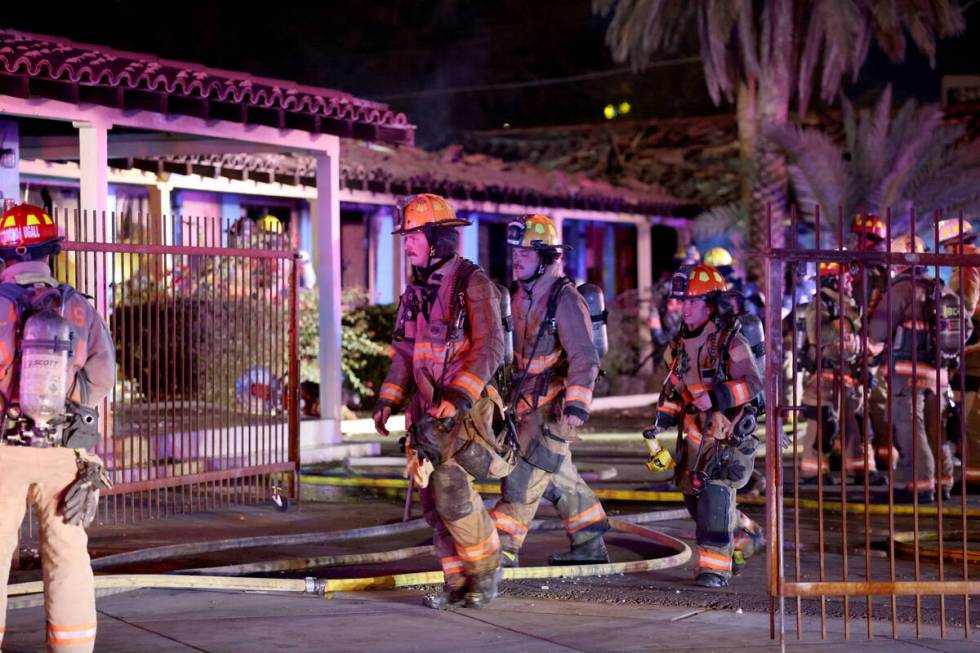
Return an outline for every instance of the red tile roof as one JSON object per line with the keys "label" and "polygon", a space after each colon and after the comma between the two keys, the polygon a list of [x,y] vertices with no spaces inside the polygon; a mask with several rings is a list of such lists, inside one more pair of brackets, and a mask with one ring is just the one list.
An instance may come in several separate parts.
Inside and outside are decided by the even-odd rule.
{"label": "red tile roof", "polygon": [[391,143],[413,143],[415,126],[409,123],[405,114],[393,111],[385,104],[362,99],[339,91],[210,68],[197,64],[160,59],[151,55],[113,50],[107,47],[77,43],[61,38],[0,29],[0,93],[22,97],[41,97],[72,102],[86,102],[126,109],[139,109],[295,129]]}
{"label": "red tile roof", "polygon": [[[367,144],[358,140],[344,139],[341,143],[340,168],[342,188],[398,195],[432,192],[454,199],[480,201],[534,207],[554,207],[651,215],[691,215],[696,207],[667,193],[657,186],[635,182],[629,188],[591,179],[584,174],[555,171],[525,163],[509,163],[484,155],[464,154],[458,145],[436,153],[409,146],[391,147]],[[299,185],[315,185],[315,164],[312,157],[297,154],[221,154],[159,157],[147,159],[113,159],[111,166],[131,167],[158,172],[215,176]]]}

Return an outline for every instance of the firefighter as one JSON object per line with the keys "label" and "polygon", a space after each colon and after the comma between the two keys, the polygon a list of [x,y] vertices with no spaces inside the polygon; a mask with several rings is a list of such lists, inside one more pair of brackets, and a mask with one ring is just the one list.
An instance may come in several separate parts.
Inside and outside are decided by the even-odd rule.
{"label": "firefighter", "polygon": [[[91,451],[99,441],[97,407],[114,385],[115,349],[104,321],[82,294],[52,278],[48,259],[59,252],[62,240],[52,218],[40,207],[24,204],[10,208],[0,219],[0,257],[7,264],[0,277],[0,382],[1,409],[6,416],[0,434],[0,476],[4,490],[0,498],[1,573],[6,580],[27,504],[32,506],[37,514],[44,581],[48,651],[93,651],[96,633],[95,591],[85,529],[95,516],[100,490],[112,487],[99,459]],[[4,584],[2,614],[5,621],[7,588]],[[0,646],[4,630],[0,622]]]}
{"label": "firefighter", "polygon": [[[859,425],[863,417],[863,391],[858,379],[862,366],[861,311],[853,299],[850,275],[837,262],[821,262],[818,267],[820,289],[817,297],[807,305],[805,312],[806,343],[802,358],[808,374],[804,384],[803,400],[807,422],[803,454],[800,460],[800,479],[810,481],[829,471],[828,458],[834,447],[839,447],[846,475],[862,476],[876,471],[873,448],[865,439],[865,430]],[[868,344],[879,352],[881,345]],[[843,415],[841,411],[843,393]],[[842,438],[837,437],[842,430]]]}
{"label": "firefighter", "polygon": [[651,356],[655,367],[662,361],[664,350],[676,336],[680,329],[682,323],[681,312],[681,302],[670,296],[670,282],[668,278],[653,294],[648,325],[653,349]]}
{"label": "firefighter", "polygon": [[380,399],[373,415],[377,432],[387,436],[386,423],[392,412],[406,406],[406,423],[409,434],[406,446],[410,473],[419,486],[424,515],[434,531],[434,545],[446,578],[442,595],[426,597],[426,606],[442,609],[461,606],[477,608],[486,606],[496,595],[499,563],[499,542],[495,526],[473,485],[474,475],[462,465],[453,446],[458,428],[476,402],[493,390],[487,385],[504,359],[504,341],[498,290],[481,268],[458,255],[458,227],[471,224],[457,216],[445,198],[423,193],[409,200],[400,213],[400,224],[394,233],[403,235],[405,253],[412,266],[412,281],[401,298],[396,321],[391,368],[381,388]]}
{"label": "firefighter", "polygon": [[[852,222],[851,229],[856,239],[856,250],[863,252],[885,252],[887,248],[887,227],[883,220],[874,212],[864,211],[856,214]],[[867,292],[868,298],[863,304],[869,312],[873,312],[880,301],[886,289],[888,272],[885,265],[875,264],[866,266],[858,270],[853,271],[856,292]]]}
{"label": "firefighter", "polygon": [[518,287],[513,297],[515,368],[508,402],[515,417],[521,454],[512,473],[502,482],[502,497],[492,512],[502,541],[503,565],[517,566],[519,552],[542,497],[546,494],[555,503],[571,545],[570,551],[549,557],[550,564],[609,562],[602,534],[610,528],[602,505],[582,479],[571,458],[569,443],[577,437],[577,430],[588,420],[594,384],[599,372],[599,356],[594,342],[590,311],[585,299],[562,273],[561,260],[562,248],[553,222],[544,215],[529,215],[509,224],[507,241],[513,252],[513,268]]}
{"label": "firefighter", "polygon": [[701,254],[695,245],[689,244],[678,243],[678,248],[674,256],[674,262],[677,267],[695,265],[701,261]]}
{"label": "firefighter", "polygon": [[731,301],[737,304],[732,308],[739,313],[748,312],[757,316],[762,316],[764,308],[764,299],[756,284],[748,282],[739,275],[734,266],[734,260],[731,254],[727,249],[720,247],[714,247],[705,253],[704,262],[718,271],[726,281]]}
{"label": "firefighter", "polygon": [[[898,462],[898,450],[888,445],[888,421],[887,417],[888,387],[887,375],[880,362],[880,356],[868,351],[867,362],[868,393],[867,398],[877,469],[884,470],[890,467],[894,469]],[[862,265],[852,270],[855,298],[864,314],[870,316],[877,307],[886,290],[888,277],[888,267],[880,264]],[[856,240],[856,249],[861,252],[884,252],[887,248],[887,225],[877,214],[871,211],[862,211],[853,216],[851,231]],[[878,479],[879,484],[887,479],[883,476]]]}
{"label": "firefighter", "polygon": [[721,274],[711,266],[701,264],[690,268],[687,275],[675,274],[672,294],[683,301],[684,326],[664,357],[671,373],[659,400],[653,427],[645,433],[646,437],[677,425],[679,433],[676,481],[685,498],[685,504],[695,521],[698,553],[696,582],[703,587],[724,587],[750,556],[765,543],[759,526],[735,508],[735,495],[751,478],[758,441],[755,435],[757,408],[763,385],[751,346],[741,333],[738,318],[718,309],[727,286]]}
{"label": "firefighter", "polygon": [[[936,369],[937,340],[934,330],[935,314],[929,307],[934,305],[937,281],[922,266],[903,265],[896,266],[890,289],[878,304],[870,320],[870,339],[886,343],[891,334],[892,344],[888,359],[892,374],[893,420],[894,444],[899,453],[893,500],[897,503],[934,503],[936,488],[936,461],[930,441],[928,424],[935,424],[939,409],[938,382],[941,394],[948,381],[946,369]],[[901,253],[920,253],[925,251],[923,240],[917,236],[903,235],[893,240],[890,251]],[[947,488],[952,486],[952,460],[947,446],[942,451],[942,487]]]}
{"label": "firefighter", "polygon": [[[965,363],[959,368],[964,370],[966,397],[961,403],[965,419],[965,431],[968,441],[963,444],[964,455],[963,474],[970,490],[980,492],[980,404],[977,400],[977,394],[980,389],[980,345],[976,344],[980,338],[978,304],[980,297],[980,267],[963,266],[954,268],[948,286],[953,293],[960,293],[962,277],[962,294],[964,315],[973,322],[972,337],[968,340],[964,351]],[[977,234],[969,221],[954,218],[941,221],[939,225],[939,244],[947,254],[979,254],[980,250],[975,245]],[[953,382],[953,389],[959,391],[959,382]],[[958,440],[960,433],[952,433],[953,438]]]}
{"label": "firefighter", "polygon": [[815,299],[817,288],[817,277],[815,264],[811,262],[806,264],[796,264],[787,266],[782,311],[782,332],[784,356],[782,362],[783,394],[782,401],[785,406],[797,405],[803,394],[803,380],[805,375],[802,366],[803,350],[807,337],[806,332],[805,313],[807,305]]}

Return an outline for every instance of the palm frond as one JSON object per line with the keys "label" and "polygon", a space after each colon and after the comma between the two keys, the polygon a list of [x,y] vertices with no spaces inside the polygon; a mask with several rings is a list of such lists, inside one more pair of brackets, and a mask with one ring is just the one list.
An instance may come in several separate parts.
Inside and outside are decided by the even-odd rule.
{"label": "palm frond", "polygon": [[[943,126],[941,108],[937,105],[919,105],[913,101],[906,102],[892,118],[889,114],[892,93],[887,88],[873,108],[862,110],[857,117],[851,104],[845,97],[843,104],[846,147],[851,156],[845,159],[845,148],[818,130],[790,127],[768,128],[765,137],[782,148],[791,162],[789,171],[796,202],[805,221],[812,221],[812,207],[819,206],[824,216],[823,225],[835,225],[838,209],[846,217],[862,210],[892,211],[894,232],[907,230],[913,207],[921,217],[936,211],[980,211],[980,144],[962,144],[963,127]],[[918,223],[925,227],[928,220],[922,218]]]}
{"label": "palm frond", "polygon": [[906,187],[915,170],[921,163],[921,156],[936,132],[942,126],[942,113],[937,104],[919,108],[914,101],[910,100],[903,106],[893,124],[892,136],[889,140],[885,162],[887,166],[885,174],[881,176],[876,192],[880,193],[879,205],[890,206],[907,198]]}
{"label": "palm frond", "polygon": [[748,213],[737,203],[715,207],[698,215],[691,223],[691,236],[696,241],[701,241],[727,237],[737,246],[741,244],[739,236],[744,232],[744,227],[748,220]]}
{"label": "palm frond", "polygon": [[836,212],[844,200],[843,193],[847,183],[847,169],[841,149],[829,136],[817,130],[804,130],[790,126],[770,128],[765,131],[766,138],[780,146],[787,154],[791,161],[789,172],[797,204],[806,207],[820,206],[823,213]]}
{"label": "palm frond", "polygon": [[[966,28],[962,10],[956,0],[821,0],[817,2],[785,2],[781,9],[791,13],[794,37],[780,41],[772,32],[777,3],[752,0],[593,0],[593,11],[611,18],[605,39],[617,61],[627,61],[640,70],[655,52],[675,52],[686,36],[698,34],[708,92],[716,103],[724,95],[730,98],[737,83],[760,77],[766,67],[791,58],[800,113],[805,112],[813,92],[814,75],[820,69],[820,97],[828,103],[838,96],[842,78],[850,71],[853,80],[866,60],[872,40],[895,62],[905,58],[908,37],[932,61],[935,55],[937,39],[960,33]],[[791,48],[789,52],[774,52],[772,48]]]}

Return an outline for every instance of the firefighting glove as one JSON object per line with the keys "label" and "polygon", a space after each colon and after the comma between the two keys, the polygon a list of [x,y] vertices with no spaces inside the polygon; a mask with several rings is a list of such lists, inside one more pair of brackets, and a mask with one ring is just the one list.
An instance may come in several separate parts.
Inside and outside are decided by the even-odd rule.
{"label": "firefighting glove", "polygon": [[70,525],[89,526],[95,518],[101,489],[110,489],[112,484],[101,463],[95,460],[90,460],[82,457],[80,451],[76,449],[75,453],[77,470],[77,476],[70,486],[65,491],[61,506],[61,512],[65,522]]}
{"label": "firefighting glove", "polygon": [[74,449],[91,449],[95,447],[99,439],[98,424],[98,413],[97,409],[87,407],[76,402],[70,401],[65,403],[69,415],[63,433],[63,446]]}
{"label": "firefighting glove", "polygon": [[456,430],[456,418],[436,419],[426,413],[415,425],[412,436],[413,446],[427,459],[434,465],[438,465],[444,461],[444,449]]}
{"label": "firefighting glove", "polygon": [[413,449],[409,443],[406,447],[406,453],[407,457],[406,464],[403,474],[404,478],[412,478],[416,486],[423,488],[428,487],[429,478],[434,469],[430,460],[420,458],[418,454]]}
{"label": "firefighting glove", "polygon": [[748,470],[745,465],[735,457],[733,457],[721,465],[721,472],[723,477],[734,483],[739,483],[745,478]]}

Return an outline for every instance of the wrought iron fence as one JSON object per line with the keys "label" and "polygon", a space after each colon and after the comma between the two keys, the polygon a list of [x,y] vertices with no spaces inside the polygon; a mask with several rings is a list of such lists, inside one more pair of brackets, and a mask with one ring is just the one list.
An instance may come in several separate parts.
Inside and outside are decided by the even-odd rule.
{"label": "wrought iron fence", "polygon": [[[914,211],[881,214],[882,238],[876,240],[841,213],[825,217],[818,208],[790,212],[787,245],[766,251],[767,271],[767,433],[790,433],[788,442],[769,436],[766,451],[768,552],[767,556],[773,637],[785,638],[787,614],[795,613],[795,637],[807,637],[808,614],[819,617],[819,638],[828,638],[828,612],[843,618],[843,638],[851,636],[852,622],[863,617],[866,637],[899,636],[904,623],[913,624],[916,638],[931,624],[945,638],[951,623],[958,623],[967,639],[971,632],[970,595],[980,593],[978,505],[969,501],[970,482],[980,483],[980,422],[961,407],[974,404],[979,386],[967,364],[980,354],[969,331],[980,279],[980,250],[960,245],[939,247],[942,215],[916,216]],[[923,251],[901,251],[894,241],[904,232],[923,236]],[[822,273],[826,281],[809,303],[800,289],[808,275]],[[970,225],[960,214],[944,229],[962,232]],[[927,280],[943,278],[957,290],[952,300],[947,286]],[[810,232],[812,242],[802,243],[796,234]],[[873,278],[883,282],[876,294]]]}
{"label": "wrought iron fence", "polygon": [[183,216],[165,217],[84,211],[55,211],[55,218],[66,234],[63,251],[53,263],[54,275],[90,296],[111,330],[117,351],[117,384],[101,408],[103,438],[99,449],[116,487],[107,492],[100,515],[102,523],[124,523],[189,511],[211,510],[234,504],[264,501],[275,491],[294,495],[299,448],[297,360],[298,280],[297,258],[285,234],[260,230],[252,222]]}

